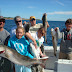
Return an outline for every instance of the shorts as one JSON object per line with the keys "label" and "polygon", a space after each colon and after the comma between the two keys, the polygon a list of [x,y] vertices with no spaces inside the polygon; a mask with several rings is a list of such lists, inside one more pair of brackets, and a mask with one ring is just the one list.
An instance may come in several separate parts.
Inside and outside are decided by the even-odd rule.
{"label": "shorts", "polygon": [[67,53],[60,52],[59,55],[59,59],[65,59],[72,60],[72,53],[66,54]]}
{"label": "shorts", "polygon": [[44,72],[44,68],[39,65],[40,64],[34,64],[36,65],[32,65],[31,68],[32,72]]}

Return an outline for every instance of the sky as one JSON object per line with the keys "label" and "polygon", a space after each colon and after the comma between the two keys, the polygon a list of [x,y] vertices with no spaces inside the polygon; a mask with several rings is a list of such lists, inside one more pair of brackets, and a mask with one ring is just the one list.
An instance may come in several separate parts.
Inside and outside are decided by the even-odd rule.
{"label": "sky", "polygon": [[45,13],[47,13],[47,20],[56,21],[65,21],[70,18],[72,18],[72,0],[0,0],[0,15],[4,16],[5,17],[10,17],[21,16],[23,18],[29,19],[30,16],[35,16],[37,20],[38,19],[42,19],[42,15]]}

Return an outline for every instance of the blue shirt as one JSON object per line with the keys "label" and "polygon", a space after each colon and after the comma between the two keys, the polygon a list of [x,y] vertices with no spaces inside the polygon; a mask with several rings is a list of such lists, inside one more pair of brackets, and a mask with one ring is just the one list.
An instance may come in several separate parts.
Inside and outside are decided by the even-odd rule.
{"label": "blue shirt", "polygon": [[21,39],[17,39],[16,36],[17,35],[13,36],[13,37],[9,39],[8,44],[9,47],[15,50],[22,55],[24,55],[30,57],[31,59],[35,58],[29,53],[29,43],[25,38],[23,35]]}

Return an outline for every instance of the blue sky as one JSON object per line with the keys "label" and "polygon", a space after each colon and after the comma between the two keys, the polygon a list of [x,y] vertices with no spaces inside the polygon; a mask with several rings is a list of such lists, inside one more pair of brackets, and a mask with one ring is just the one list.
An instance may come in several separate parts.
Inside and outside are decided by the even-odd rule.
{"label": "blue sky", "polygon": [[51,20],[64,21],[68,19],[68,18],[72,18],[72,0],[0,0],[0,11],[1,11],[0,15],[3,15],[5,17],[10,17],[21,16],[23,18],[28,18],[28,20],[30,16],[34,16],[39,19],[41,19],[43,14],[43,13],[47,13],[47,20]]}

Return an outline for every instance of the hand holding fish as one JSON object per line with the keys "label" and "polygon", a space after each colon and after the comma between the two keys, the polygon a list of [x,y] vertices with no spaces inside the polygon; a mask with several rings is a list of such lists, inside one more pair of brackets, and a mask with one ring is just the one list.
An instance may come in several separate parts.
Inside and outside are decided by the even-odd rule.
{"label": "hand holding fish", "polygon": [[[0,56],[6,58],[12,62],[16,64],[27,66],[34,64],[34,63],[38,64],[42,64],[42,61],[40,60],[35,59],[37,58],[32,59],[27,56],[22,55],[20,54],[16,51],[15,50],[8,47],[4,45],[0,45],[0,52],[1,52]],[[6,51],[4,52],[1,51]]]}
{"label": "hand holding fish", "polygon": [[27,24],[26,23],[26,21],[24,21],[23,25]]}
{"label": "hand holding fish", "polygon": [[34,43],[34,45],[37,50],[37,44],[35,40],[33,41]]}
{"label": "hand holding fish", "polygon": [[46,20],[45,24],[46,22],[47,28],[50,26],[48,22]]}
{"label": "hand holding fish", "polygon": [[42,52],[41,56],[43,57],[47,56],[46,55],[45,56]]}
{"label": "hand holding fish", "polygon": [[57,27],[53,30],[57,31],[59,28],[60,27]]}

